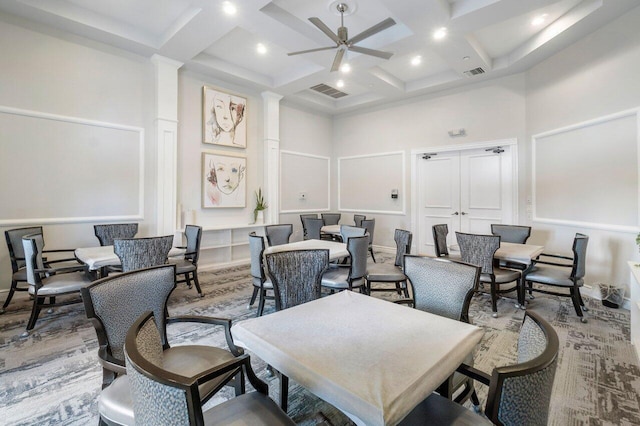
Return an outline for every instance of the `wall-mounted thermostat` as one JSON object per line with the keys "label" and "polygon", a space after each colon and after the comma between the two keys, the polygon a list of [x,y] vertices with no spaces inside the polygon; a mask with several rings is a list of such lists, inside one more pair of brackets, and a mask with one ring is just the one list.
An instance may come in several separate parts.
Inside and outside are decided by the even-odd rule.
{"label": "wall-mounted thermostat", "polygon": [[393,199],[397,199],[398,197],[398,190],[396,189],[392,189],[391,192],[391,198]]}

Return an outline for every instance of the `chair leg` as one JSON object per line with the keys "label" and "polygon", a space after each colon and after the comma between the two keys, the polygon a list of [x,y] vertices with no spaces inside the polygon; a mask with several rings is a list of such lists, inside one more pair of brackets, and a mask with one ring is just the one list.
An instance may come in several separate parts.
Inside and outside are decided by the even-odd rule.
{"label": "chair leg", "polygon": [[190,289],[192,288],[191,278],[190,277],[190,273],[188,272],[184,274],[184,280],[189,290]]}
{"label": "chair leg", "polygon": [[266,296],[266,290],[263,288],[260,289],[259,298],[259,304],[256,316],[259,317],[263,315],[264,308]]}
{"label": "chair leg", "polygon": [[253,303],[254,304],[257,297],[258,293],[260,289],[258,287],[254,286],[253,292],[248,306],[248,309],[252,307]]}
{"label": "chair leg", "polygon": [[[50,297],[49,300],[49,304],[51,305],[55,305],[55,297]],[[52,307],[51,306],[48,310],[47,308],[47,314],[52,314],[54,311]]]}
{"label": "chair leg", "polygon": [[203,297],[204,295],[201,289],[198,278],[197,271],[197,270],[192,272],[193,276],[192,277],[194,283],[197,291],[200,297]]}
{"label": "chair leg", "polygon": [[242,395],[246,392],[245,385],[245,383],[244,370],[240,370],[240,372],[236,375],[234,379],[234,383],[235,395],[236,397]]}
{"label": "chair leg", "polygon": [[471,396],[471,398],[474,410],[477,413],[481,413],[482,409],[481,408],[479,399],[476,393],[475,389],[473,389]]}
{"label": "chair leg", "polygon": [[492,309],[492,315],[493,319],[498,317],[497,310],[497,301],[496,284],[492,281],[490,291],[491,295]]}
{"label": "chair leg", "polygon": [[35,297],[33,303],[31,315],[27,325],[26,332],[22,333],[21,337],[27,337],[30,333],[30,331],[34,328],[38,318],[42,305],[45,301],[45,297]]}
{"label": "chair leg", "polygon": [[285,413],[287,412],[288,404],[288,386],[289,378],[283,374],[279,372],[280,380],[280,405],[282,409]]}
{"label": "chair leg", "polygon": [[581,309],[580,302],[579,297],[580,299],[579,291],[577,287],[571,287],[570,292],[571,298],[577,315],[580,319],[581,322],[586,323],[587,321],[585,317],[584,319],[583,313]]}
{"label": "chair leg", "polygon": [[368,248],[370,249],[368,249],[371,255],[372,259],[375,262],[373,263],[377,263],[376,259],[375,258],[374,253],[371,247]]}
{"label": "chair leg", "polygon": [[579,288],[576,289],[579,301],[583,311],[587,312],[589,310],[587,306],[585,305],[583,300],[581,296],[581,294]]}
{"label": "chair leg", "polygon": [[17,286],[17,281],[13,280],[12,280],[10,289],[9,290],[7,297],[0,312],[0,313],[4,313],[4,311],[9,304],[15,292],[15,290]]}
{"label": "chair leg", "polygon": [[402,285],[404,296],[405,298],[409,298],[408,286],[408,282],[405,280],[406,281],[402,281]]}

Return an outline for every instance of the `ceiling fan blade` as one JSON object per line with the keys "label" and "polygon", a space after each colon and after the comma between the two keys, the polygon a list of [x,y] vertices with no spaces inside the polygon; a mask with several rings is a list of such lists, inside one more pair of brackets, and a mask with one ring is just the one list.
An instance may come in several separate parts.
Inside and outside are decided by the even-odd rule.
{"label": "ceiling fan blade", "polygon": [[301,51],[292,52],[287,54],[289,56],[297,55],[307,53],[313,52],[326,50],[335,49],[338,47],[336,46],[332,46],[328,47],[325,47],[312,49]]}
{"label": "ceiling fan blade", "polygon": [[347,44],[352,45],[350,44],[356,43],[369,37],[392,26],[396,24],[396,23],[392,18],[388,18],[356,35],[347,41]]}
{"label": "ceiling fan blade", "polygon": [[336,34],[326,25],[318,18],[316,17],[312,17],[307,19],[312,23],[329,37],[337,44],[340,44],[340,40]]}
{"label": "ceiling fan blade", "polygon": [[345,53],[346,49],[339,49],[336,53],[333,64],[331,68],[331,72],[334,72],[339,70],[343,57]]}
{"label": "ceiling fan blade", "polygon": [[393,53],[376,50],[361,47],[357,46],[350,46],[349,50],[360,53],[385,59],[388,59],[393,56]]}

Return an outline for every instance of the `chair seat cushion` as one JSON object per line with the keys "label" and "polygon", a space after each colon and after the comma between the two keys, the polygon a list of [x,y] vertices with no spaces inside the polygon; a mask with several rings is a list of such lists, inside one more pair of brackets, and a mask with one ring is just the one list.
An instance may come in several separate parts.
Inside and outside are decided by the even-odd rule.
{"label": "chair seat cushion", "polygon": [[178,259],[169,259],[168,263],[176,265],[176,274],[182,274],[190,272],[196,271],[197,267],[190,260],[184,259],[176,258]]}
{"label": "chair seat cushion", "polygon": [[205,424],[244,425],[296,425],[273,400],[266,395],[256,392],[250,392],[234,398],[213,407],[203,413],[204,421]]}
{"label": "chair seat cushion", "polygon": [[27,273],[26,268],[22,268],[12,274],[12,280],[17,281],[21,281],[26,282],[27,280]]}
{"label": "chair seat cushion", "polygon": [[[84,272],[72,272],[74,273],[59,274],[43,279],[43,286],[38,289],[38,296],[51,296],[77,292],[82,288],[92,283],[91,282]],[[35,288],[31,284],[29,287],[29,294],[35,294]]]}
{"label": "chair seat cushion", "polygon": [[[570,278],[571,268],[564,268],[551,266],[551,265],[538,264],[525,276],[525,280],[550,285],[566,287],[571,287],[574,285],[572,280]],[[584,282],[584,279],[579,279],[577,282],[578,287],[583,286]]]}
{"label": "chair seat cushion", "polygon": [[[272,279],[268,279],[263,283],[263,287],[266,289],[273,289],[273,284],[271,280]],[[254,286],[259,288],[261,285],[261,280],[258,278],[253,277],[253,284]]]}
{"label": "chair seat cushion", "polygon": [[440,396],[436,394],[432,394],[412,410],[398,425],[406,426],[449,425],[463,426],[482,425],[490,425],[494,424],[485,417],[475,413],[459,404]]}
{"label": "chair seat cushion", "polygon": [[[498,284],[503,284],[512,282],[518,280],[520,277],[520,271],[514,271],[509,269],[505,269],[497,267],[494,267],[495,282]],[[486,283],[491,283],[491,278],[486,274],[481,274],[480,281]]]}
{"label": "chair seat cushion", "polygon": [[407,278],[401,269],[391,264],[373,264],[367,266],[367,280],[373,282],[396,282],[405,281]]}
{"label": "chair seat cushion", "polygon": [[448,255],[442,256],[445,258],[451,260],[457,261],[461,261],[461,256],[458,251],[458,253],[449,253]]}
{"label": "chair seat cushion", "polygon": [[134,421],[133,404],[131,396],[129,380],[126,375],[120,375],[107,387],[101,391],[98,402],[98,411],[103,420],[109,424],[129,425],[134,426]]}
{"label": "chair seat cushion", "polygon": [[[322,279],[322,286],[334,289],[348,289],[349,285],[347,281],[349,272],[349,268],[343,267],[337,267],[333,268],[330,268],[323,274]],[[364,285],[364,278],[353,280],[352,287],[358,287]]]}

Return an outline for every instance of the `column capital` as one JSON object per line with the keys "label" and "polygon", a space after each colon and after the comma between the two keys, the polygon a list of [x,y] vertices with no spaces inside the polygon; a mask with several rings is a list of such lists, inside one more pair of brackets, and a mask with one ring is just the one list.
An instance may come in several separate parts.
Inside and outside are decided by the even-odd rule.
{"label": "column capital", "polygon": [[171,66],[177,69],[181,68],[184,64],[183,62],[176,61],[167,57],[156,54],[154,54],[150,59],[151,62],[157,66],[161,64]]}
{"label": "column capital", "polygon": [[266,91],[265,91],[261,93],[262,96],[265,101],[272,101],[279,102],[283,97],[283,96],[274,92]]}

